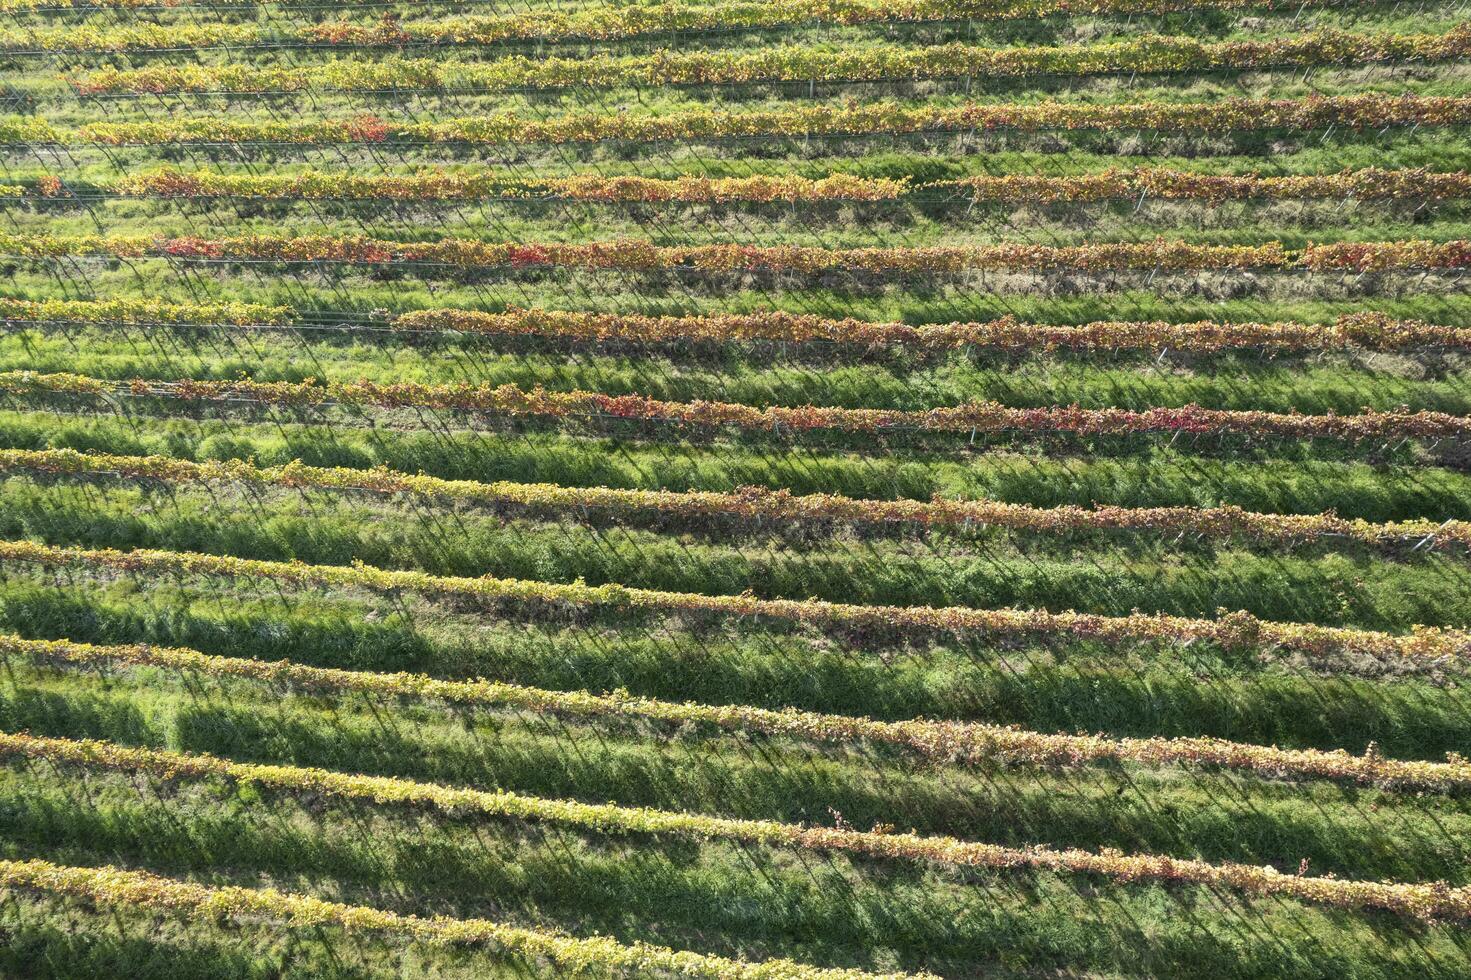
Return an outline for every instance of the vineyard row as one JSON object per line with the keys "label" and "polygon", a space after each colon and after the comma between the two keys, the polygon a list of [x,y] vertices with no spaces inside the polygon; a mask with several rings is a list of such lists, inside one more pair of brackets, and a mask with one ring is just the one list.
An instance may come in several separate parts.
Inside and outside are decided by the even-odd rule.
{"label": "vineyard row", "polygon": [[1144,881],[1224,887],[1248,894],[1289,898],[1344,909],[1381,910],[1424,921],[1471,919],[1471,888],[1452,887],[1443,882],[1419,883],[1381,882],[1284,874],[1270,867],[1108,851],[1056,850],[1042,845],[1019,848],[939,836],[820,827],[526,796],[506,791],[488,791],[299,767],[242,763],[207,755],[127,747],[94,740],[71,740],[0,734],[0,756],[42,759],[58,764],[170,778],[223,779],[282,791],[430,808],[457,815],[471,814],[569,826],[604,834],[671,834],[698,839],[851,854],[862,858],[908,860],[962,868],[1027,869],[1100,876],[1125,882]]}
{"label": "vineyard row", "polygon": [[747,523],[820,521],[865,524],[908,524],[920,527],[997,528],[1034,533],[1063,534],[1078,532],[1123,531],[1216,538],[1240,537],[1285,546],[1315,539],[1334,538],[1376,547],[1392,548],[1413,544],[1417,550],[1471,551],[1471,522],[1419,520],[1386,524],[1344,519],[1332,514],[1284,515],[1248,512],[1236,507],[1039,507],[988,500],[866,500],[826,494],[800,496],[747,486],[734,493],[653,491],[502,482],[486,483],[407,474],[387,469],[318,468],[296,461],[282,466],[261,468],[242,460],[196,462],[164,456],[127,456],[69,450],[0,450],[0,473],[22,471],[71,476],[108,476],[173,483],[239,484],[297,489],[351,490],[391,495],[409,494],[437,501],[451,501],[560,514],[593,512],[619,517],[650,513],[687,520],[727,519]]}
{"label": "vineyard row", "polygon": [[458,61],[440,58],[363,60],[337,59],[316,65],[158,64],[136,69],[104,68],[66,78],[78,95],[244,93],[435,91],[491,93],[582,88],[735,85],[774,82],[847,83],[979,78],[1076,77],[1113,73],[1156,74],[1457,60],[1471,54],[1471,25],[1462,24],[1443,34],[1356,33],[1325,29],[1287,38],[1206,42],[1187,37],[1145,35],[1128,40],[1078,45],[988,48],[955,43],[914,48],[858,47],[817,49],[809,45],[779,47],[747,52],[662,50],[645,56],[591,55],[567,58],[518,56],[489,61]]}
{"label": "vineyard row", "polygon": [[[916,327],[900,323],[837,319],[777,311],[693,316],[656,316],[510,308],[501,313],[438,307],[377,318],[364,314],[361,328],[344,319],[341,330],[382,330],[405,334],[439,333],[550,337],[598,343],[614,341],[645,343],[698,342],[838,343],[871,349],[906,348],[942,351],[974,346],[1008,351],[1101,350],[1173,350],[1190,353],[1214,353],[1242,348],[1286,352],[1363,349],[1380,351],[1471,348],[1471,329],[1432,325],[1370,312],[1343,315],[1330,324],[1230,322],[1099,321],[1075,326],[1026,322],[1009,316],[990,322],[957,322]],[[247,304],[168,304],[145,300],[25,300],[0,297],[0,323],[27,326],[34,324],[263,327],[323,326],[285,307]]]}
{"label": "vineyard row", "polygon": [[146,645],[100,646],[69,641],[32,640],[0,635],[0,660],[12,655],[51,667],[112,670],[121,667],[155,668],[221,679],[245,679],[293,689],[337,695],[359,693],[466,707],[490,708],[575,719],[623,719],[679,726],[704,724],[725,731],[787,737],[805,742],[843,745],[858,742],[887,745],[939,763],[973,765],[1081,766],[1096,763],[1126,763],[1153,768],[1181,766],[1216,767],[1247,772],[1271,779],[1325,779],[1397,790],[1463,793],[1471,788],[1471,761],[1450,754],[1445,762],[1390,759],[1373,753],[1355,756],[1341,750],[1283,749],[1201,737],[1110,738],[1100,735],[1047,734],[1013,727],[970,722],[927,720],[885,721],[788,709],[778,711],[748,706],[669,702],[620,692],[613,694],[555,691],[485,680],[444,680],[420,674],[355,672],[293,663],[213,656],[191,650]]}
{"label": "vineyard row", "polygon": [[489,386],[406,383],[222,380],[111,380],[73,374],[0,371],[0,393],[16,395],[54,394],[91,397],[123,396],[300,407],[351,406],[389,409],[406,408],[478,413],[510,418],[639,421],[775,432],[788,431],[1002,433],[1101,435],[1178,433],[1299,439],[1326,438],[1360,441],[1372,439],[1463,439],[1471,435],[1471,418],[1430,411],[1366,411],[1353,415],[1313,415],[1199,408],[1089,409],[1073,406],[1018,408],[987,400],[921,410],[849,408],[818,406],[784,407],[708,401],[673,402],[643,396],[523,388],[510,384]]}
{"label": "vineyard row", "polygon": [[854,969],[825,969],[779,959],[755,963],[636,942],[623,945],[608,937],[576,938],[548,930],[522,928],[484,919],[426,918],[367,907],[346,905],[269,889],[206,886],[113,867],[67,867],[40,860],[0,860],[0,887],[77,898],[111,909],[147,909],[209,925],[228,918],[243,924],[279,923],[294,929],[340,928],[357,933],[385,933],[427,943],[481,946],[552,965],[565,973],[612,970],[629,975],[665,974],[699,980],[934,980],[930,974],[875,974]]}
{"label": "vineyard row", "polygon": [[1242,271],[1370,272],[1471,269],[1471,240],[1412,240],[1326,243],[1290,249],[1277,242],[1249,245],[1212,245],[1160,238],[1150,241],[1058,246],[1024,243],[959,246],[838,248],[810,246],[722,244],[666,246],[635,238],[570,244],[553,242],[497,242],[452,238],[424,241],[397,241],[358,236],[283,237],[264,235],[225,238],[23,234],[0,233],[0,255],[24,259],[83,257],[117,259],[163,258],[181,261],[315,263],[380,266],[433,266],[466,270],[570,268],[638,272],[685,270],[716,274],[738,272],[811,275],[839,271],[873,274],[939,275],[1024,271],[1084,273]]}
{"label": "vineyard row", "polygon": [[957,105],[909,105],[888,101],[840,106],[811,105],[734,112],[704,108],[675,111],[656,116],[625,113],[578,113],[536,119],[509,113],[435,121],[388,121],[371,114],[324,120],[239,121],[220,113],[155,122],[92,122],[70,129],[33,115],[0,120],[0,145],[121,146],[150,145],[236,145],[439,144],[472,145],[586,143],[617,140],[635,142],[969,133],[989,131],[1146,130],[1165,132],[1225,133],[1340,128],[1357,131],[1395,126],[1432,127],[1471,123],[1471,97],[1366,94],[1281,100],[1225,99],[1208,102],[1146,102],[1105,104],[1053,101],[1030,103],[969,102]]}
{"label": "vineyard row", "polygon": [[365,175],[348,171],[307,171],[286,175],[163,170],[97,182],[67,182],[50,174],[22,183],[0,184],[0,199],[124,198],[290,200],[369,200],[394,202],[560,200],[607,203],[685,203],[689,204],[923,201],[1017,204],[1065,204],[1154,198],[1219,203],[1230,200],[1344,199],[1411,201],[1459,200],[1471,197],[1471,172],[1433,172],[1423,168],[1388,170],[1373,167],[1328,174],[1298,175],[1217,175],[1159,168],[1145,168],[1066,176],[984,175],[914,184],[907,179],[867,178],[837,173],[818,178],[786,175],[711,178],[685,175],[672,178],[586,175],[532,180],[483,171],[450,173],[436,168],[403,175]]}
{"label": "vineyard row", "polygon": [[[1307,7],[1368,7],[1369,0],[1077,0],[787,0],[780,4],[735,0],[717,5],[653,3],[563,11],[553,9],[496,16],[450,16],[403,22],[391,17],[375,22],[330,21],[269,33],[252,24],[113,24],[55,29],[15,28],[0,33],[0,49],[51,52],[84,51],[108,52],[289,43],[364,46],[483,44],[510,42],[614,41],[651,35],[659,37],[689,33],[772,29],[797,26],[982,21],[1067,16],[1161,14],[1185,11],[1292,10]],[[195,0],[0,0],[0,13],[61,9],[121,9],[202,6]],[[206,0],[211,6],[291,5],[299,0]],[[352,8],[354,0],[343,0],[338,6]]]}
{"label": "vineyard row", "polygon": [[1207,643],[1228,651],[1257,653],[1284,650],[1324,659],[1339,656],[1405,661],[1408,666],[1446,666],[1471,658],[1471,632],[1418,625],[1405,635],[1350,628],[1263,620],[1239,610],[1212,620],[1143,613],[1115,616],[1030,609],[856,605],[817,600],[763,599],[750,594],[712,595],[631,588],[615,584],[556,583],[513,579],[438,576],[416,571],[254,560],[220,555],[140,549],[129,551],[48,546],[29,541],[0,541],[0,562],[134,574],[214,576],[303,587],[357,589],[384,594],[410,592],[430,597],[455,597],[544,608],[602,610],[634,614],[705,615],[741,619],[767,619],[878,636],[897,630],[1021,638],[1068,639],[1112,645],[1147,643]]}

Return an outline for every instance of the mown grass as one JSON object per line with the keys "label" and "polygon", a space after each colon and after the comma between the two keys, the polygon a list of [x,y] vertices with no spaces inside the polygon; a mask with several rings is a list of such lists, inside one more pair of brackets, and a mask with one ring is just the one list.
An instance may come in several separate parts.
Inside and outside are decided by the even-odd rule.
{"label": "mown grass", "polygon": [[[982,174],[1078,174],[1123,167],[1157,166],[1208,173],[1317,173],[1367,167],[1420,167],[1448,171],[1465,166],[1469,138],[1461,127],[1391,128],[1369,140],[1351,132],[1238,133],[1236,143],[1230,135],[1134,132],[1109,135],[1084,131],[1050,134],[1045,145],[1026,149],[1027,135],[1006,132],[944,137],[875,137],[854,153],[833,152],[828,139],[776,142],[778,146],[736,156],[707,153],[698,144],[661,146],[651,154],[631,154],[616,142],[586,147],[601,173],[669,177],[684,174],[719,176],[790,173],[817,178],[832,172],[926,182]],[[127,168],[178,166],[193,160],[229,171],[248,171],[251,163],[238,152],[185,146],[68,148],[62,151],[39,147],[0,158],[8,179],[54,172],[60,164],[80,182],[115,178]],[[328,150],[316,167],[372,163],[382,173],[428,164],[449,171],[473,168],[456,158],[453,146],[421,149],[390,143],[372,147],[344,147]],[[573,146],[554,152],[520,146],[504,160],[497,172],[551,177],[582,171]],[[290,173],[314,166],[291,152],[271,157],[271,172]],[[1089,142],[1101,139],[1106,150],[1090,148]],[[528,167],[527,156],[547,155]]]}
{"label": "mown grass", "polygon": [[115,295],[140,295],[171,303],[237,301],[289,306],[306,314],[326,312],[350,316],[444,307],[499,311],[512,306],[660,315],[780,311],[916,324],[993,319],[1008,315],[1035,322],[1072,324],[1121,318],[1165,321],[1222,320],[1330,322],[1341,315],[1367,311],[1449,325],[1471,324],[1471,300],[1423,276],[1375,276],[1322,280],[1309,277],[1253,282],[1222,275],[1199,276],[1191,289],[1172,279],[1141,284],[1120,278],[1094,281],[1058,274],[1044,290],[1035,276],[988,277],[977,287],[889,283],[881,290],[856,290],[833,283],[804,283],[779,291],[753,278],[716,293],[695,288],[640,290],[635,282],[603,283],[607,291],[592,291],[550,276],[538,282],[462,283],[409,279],[388,275],[356,279],[349,290],[336,280],[289,269],[228,279],[186,270],[180,274],[157,263],[112,267],[67,263],[45,266],[15,264],[8,294],[23,299],[97,299]]}

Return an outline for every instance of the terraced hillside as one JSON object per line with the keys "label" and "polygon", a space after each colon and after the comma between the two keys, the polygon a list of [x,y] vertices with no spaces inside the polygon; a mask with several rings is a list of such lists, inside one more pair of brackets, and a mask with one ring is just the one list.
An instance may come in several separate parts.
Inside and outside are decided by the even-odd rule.
{"label": "terraced hillside", "polygon": [[22,977],[1239,977],[1471,977],[1471,93],[1471,22],[1461,4],[1246,0],[457,0],[0,0],[0,264],[0,975]]}

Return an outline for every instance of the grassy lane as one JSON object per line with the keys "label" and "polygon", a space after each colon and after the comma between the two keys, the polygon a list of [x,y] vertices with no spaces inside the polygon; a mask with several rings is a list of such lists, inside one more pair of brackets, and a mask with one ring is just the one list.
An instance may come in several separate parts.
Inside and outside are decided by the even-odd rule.
{"label": "grassy lane", "polygon": [[438,268],[421,277],[404,270],[302,265],[172,265],[162,260],[80,260],[11,262],[10,295],[34,298],[144,297],[175,303],[230,301],[334,310],[404,310],[448,306],[495,310],[508,306],[599,311],[682,312],[736,312],[772,308],[829,317],[926,322],[985,320],[1009,314],[1040,322],[1118,319],[1296,319],[1317,321],[1367,309],[1454,327],[1471,323],[1471,304],[1461,277],[1410,272],[1246,275],[1226,272],[1150,275],[1144,272],[1095,275],[1016,272],[915,279],[902,286],[894,281],[839,273],[821,278],[759,274],[634,274],[579,270],[453,276]]}

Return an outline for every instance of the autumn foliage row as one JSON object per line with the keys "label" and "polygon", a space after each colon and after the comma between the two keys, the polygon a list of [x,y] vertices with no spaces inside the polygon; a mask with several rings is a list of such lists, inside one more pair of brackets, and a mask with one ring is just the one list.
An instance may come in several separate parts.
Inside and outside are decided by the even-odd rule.
{"label": "autumn foliage row", "polygon": [[919,326],[778,312],[668,316],[511,309],[498,313],[451,309],[425,309],[393,316],[389,325],[401,331],[449,331],[515,336],[545,336],[591,341],[671,342],[680,341],[809,343],[829,342],[874,348],[896,346],[943,350],[974,346],[1013,351],[1167,349],[1200,354],[1247,348],[1277,351],[1341,350],[1345,349],[1400,350],[1430,347],[1471,348],[1471,329],[1439,326],[1372,313],[1344,314],[1331,324],[1231,322],[1100,321],[1078,325],[1040,324],[1007,317],[987,322],[957,322]]}
{"label": "autumn foliage row", "polygon": [[[630,176],[581,175],[562,178],[517,179],[487,171],[457,172],[430,170],[408,175],[366,175],[313,170],[289,175],[226,174],[209,171],[186,173],[168,171],[124,176],[100,186],[99,191],[117,196],[197,199],[227,196],[262,199],[375,199],[409,201],[551,198],[604,202],[683,203],[843,201],[898,200],[911,190],[907,181],[836,174],[816,179],[792,175],[712,178],[687,176],[665,179]],[[42,178],[29,185],[0,185],[0,192],[19,196],[64,197],[71,191],[58,180]],[[1471,175],[1465,175],[1470,188]]]}
{"label": "autumn foliage row", "polygon": [[913,48],[866,45],[825,50],[804,44],[747,51],[660,51],[644,55],[591,55],[567,58],[518,56],[489,61],[456,61],[437,58],[342,59],[314,65],[250,65],[159,64],[140,68],[105,68],[68,79],[78,94],[277,93],[312,91],[361,92],[420,90],[494,92],[592,87],[692,85],[790,81],[861,82],[973,77],[988,78],[1228,70],[1458,59],[1471,53],[1471,27],[1463,25],[1443,34],[1354,33],[1328,29],[1282,38],[1206,42],[1187,37],[1148,35],[1121,41],[1059,46],[988,48],[955,43]]}
{"label": "autumn foliage row", "polygon": [[[352,46],[393,46],[413,44],[491,44],[509,41],[617,40],[653,34],[776,28],[808,24],[918,23],[951,20],[995,20],[1067,15],[1159,14],[1187,10],[1297,9],[1301,7],[1352,6],[1354,0],[1307,0],[1288,3],[1281,0],[840,0],[785,0],[780,4],[745,0],[714,4],[641,2],[618,6],[491,15],[438,16],[408,21],[389,16],[377,21],[327,21],[269,34],[254,24],[114,24],[56,29],[14,28],[0,34],[0,49],[57,51],[115,51],[291,41]],[[0,12],[20,12],[42,8],[132,8],[142,6],[193,6],[200,0],[0,0]],[[222,0],[242,6],[269,5],[277,0]],[[354,7],[354,0],[341,0],[340,7]]]}
{"label": "autumn foliage row", "polygon": [[948,199],[961,203],[1058,204],[1154,198],[1218,203],[1229,200],[1344,199],[1432,201],[1471,198],[1471,172],[1433,172],[1423,168],[1384,170],[1376,168],[1309,175],[1217,175],[1159,168],[1146,168],[1064,176],[988,175],[921,183],[901,179],[860,177],[837,173],[815,178],[789,174],[714,178],[684,175],[670,178],[585,175],[530,180],[482,170],[463,172],[428,170],[402,175],[377,175],[311,170],[286,175],[164,171],[130,175],[75,190],[51,175],[23,184],[0,184],[0,197],[65,198],[80,192],[124,197],[197,199],[230,198],[277,200],[369,200],[408,201],[562,199],[587,202],[720,204],[731,203],[863,202]]}
{"label": "autumn foliage row", "polygon": [[[1009,317],[987,322],[957,322],[919,326],[770,311],[757,313],[659,316],[513,308],[500,312],[436,308],[362,318],[363,326],[408,334],[434,332],[560,338],[597,343],[759,342],[799,344],[825,342],[874,349],[907,347],[926,351],[981,347],[1010,351],[1172,350],[1198,354],[1253,348],[1277,352],[1362,349],[1384,351],[1430,348],[1471,348],[1471,329],[1432,325],[1371,312],[1344,314],[1330,324],[1239,322],[1100,321],[1076,325],[1032,323]],[[300,321],[289,307],[248,304],[169,304],[143,300],[27,300],[0,297],[0,322],[31,324],[289,326]],[[340,328],[350,332],[358,327],[345,322]]]}
{"label": "autumn foliage row", "polygon": [[92,122],[70,130],[41,117],[11,117],[0,121],[0,144],[92,145],[247,144],[318,145],[396,143],[410,144],[571,144],[614,140],[638,142],[962,133],[993,131],[1106,130],[1217,133],[1334,128],[1353,130],[1399,126],[1430,127],[1471,123],[1471,97],[1368,94],[1279,100],[1225,99],[1208,102],[1147,102],[1104,104],[1053,101],[1030,103],[970,102],[954,105],[882,102],[836,106],[816,105],[740,111],[700,108],[652,116],[632,113],[577,113],[544,118],[505,113],[434,121],[389,121],[371,114],[342,119],[261,121],[235,119],[225,114],[181,116],[158,122]]}
{"label": "autumn foliage row", "polygon": [[0,233],[0,253],[16,258],[45,259],[66,257],[163,258],[187,261],[335,263],[357,265],[419,265],[463,269],[543,269],[560,267],[640,272],[687,270],[708,273],[762,273],[811,275],[837,271],[875,274],[946,275],[991,271],[1106,273],[1134,271],[1179,272],[1263,270],[1337,271],[1454,270],[1471,268],[1471,240],[1408,240],[1313,244],[1293,250],[1275,241],[1257,245],[1208,245],[1167,239],[1060,246],[1020,243],[962,246],[830,248],[811,246],[721,244],[666,247],[635,238],[571,244],[494,242],[450,238],[426,241],[396,241],[357,236],[282,237],[261,235],[228,238],[109,236],[62,236]]}
{"label": "autumn foliage row", "polygon": [[182,324],[257,325],[286,325],[296,319],[290,307],[230,302],[199,304],[178,304],[144,299],[120,298],[93,300],[76,300],[58,299],[28,300],[11,297],[0,297],[0,320],[19,323],[137,324],[152,325]]}
{"label": "autumn foliage row", "polygon": [[1471,436],[1471,418],[1432,411],[1366,411],[1353,415],[1311,415],[1203,408],[1195,405],[1143,409],[1089,409],[1073,406],[1018,408],[987,400],[921,410],[843,408],[820,406],[783,407],[709,401],[673,402],[643,396],[522,388],[510,384],[495,386],[358,382],[259,382],[251,380],[113,381],[75,374],[0,371],[0,393],[149,397],[209,402],[237,402],[304,407],[327,405],[441,410],[520,418],[645,421],[697,426],[722,426],[761,431],[923,432],[1112,435],[1159,433],[1254,436],[1291,439],[1332,438],[1355,441],[1371,439],[1461,439]]}

